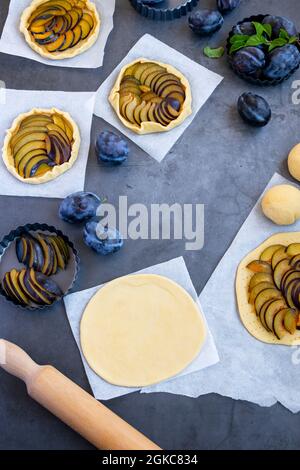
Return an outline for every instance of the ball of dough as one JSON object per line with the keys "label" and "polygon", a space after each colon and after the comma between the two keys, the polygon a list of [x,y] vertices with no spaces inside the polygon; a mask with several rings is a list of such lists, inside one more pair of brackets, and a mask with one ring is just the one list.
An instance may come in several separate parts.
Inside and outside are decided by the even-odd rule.
{"label": "ball of dough", "polygon": [[264,215],[278,225],[292,225],[300,216],[300,191],[294,186],[286,184],[287,185],[278,185],[273,187],[266,192],[262,199],[262,203],[261,204]]}
{"label": "ball of dough", "polygon": [[291,151],[289,154],[288,159],[288,168],[290,173],[296,180],[300,181],[300,144],[297,144]]}

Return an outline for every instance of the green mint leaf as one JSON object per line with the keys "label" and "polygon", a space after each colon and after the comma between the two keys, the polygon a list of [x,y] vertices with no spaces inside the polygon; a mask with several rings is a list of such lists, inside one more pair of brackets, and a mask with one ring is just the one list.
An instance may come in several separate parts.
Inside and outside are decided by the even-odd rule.
{"label": "green mint leaf", "polygon": [[294,36],[291,36],[289,39],[289,44],[293,44],[298,41],[298,37]]}
{"label": "green mint leaf", "polygon": [[279,38],[286,39],[284,40],[289,41],[290,37],[290,36],[285,29],[282,28],[280,29]]}
{"label": "green mint leaf", "polygon": [[239,42],[246,43],[248,39],[251,36],[245,35],[241,35],[235,34],[237,35],[233,35],[230,39],[230,43],[233,44],[237,42]]}
{"label": "green mint leaf", "polygon": [[245,47],[247,42],[248,41],[235,41],[235,42],[231,44],[233,45],[239,45],[243,47]]}
{"label": "green mint leaf", "polygon": [[270,44],[270,39],[269,39],[264,36],[262,36],[261,39],[261,44],[265,44],[266,45]]}
{"label": "green mint leaf", "polygon": [[274,49],[278,47],[281,47],[287,44],[287,40],[279,37],[279,38],[274,39],[271,43],[269,47],[269,52],[270,52]]}
{"label": "green mint leaf", "polygon": [[257,35],[253,35],[248,40],[247,39],[246,46],[257,46],[265,43],[265,38],[264,38],[261,36]]}
{"label": "green mint leaf", "polygon": [[229,52],[230,55],[239,50],[245,47],[245,45],[244,44],[236,43],[232,45]]}
{"label": "green mint leaf", "polygon": [[212,48],[208,46],[204,48],[203,51],[206,56],[210,58],[219,58],[223,56],[225,51],[224,47],[223,46],[215,48]]}
{"label": "green mint leaf", "polygon": [[272,26],[269,24],[264,24],[263,27],[265,32],[269,38],[271,37],[272,33]]}
{"label": "green mint leaf", "polygon": [[265,31],[264,26],[260,23],[256,22],[252,22],[253,26],[254,26],[256,31],[256,35],[261,36],[263,35]]}

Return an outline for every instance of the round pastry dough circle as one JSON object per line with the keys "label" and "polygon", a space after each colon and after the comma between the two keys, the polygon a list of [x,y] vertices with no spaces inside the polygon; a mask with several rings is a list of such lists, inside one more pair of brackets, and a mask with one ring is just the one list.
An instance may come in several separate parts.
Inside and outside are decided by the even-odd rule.
{"label": "round pastry dough circle", "polygon": [[238,268],[236,278],[236,294],[238,307],[241,320],[248,332],[257,339],[263,342],[271,344],[287,345],[291,346],[300,345],[300,331],[297,329],[294,335],[287,334],[282,340],[278,340],[276,336],[272,333],[267,331],[262,325],[255,312],[253,305],[248,303],[248,290],[250,279],[254,273],[247,269],[247,266],[251,261],[259,259],[260,256],[263,250],[271,245],[278,244],[288,245],[292,243],[300,243],[300,232],[291,232],[289,233],[278,233],[270,237],[259,246],[248,254],[241,262]]}
{"label": "round pastry dough circle", "polygon": [[81,54],[93,46],[97,40],[100,32],[101,21],[95,4],[87,0],[86,4],[88,9],[93,13],[95,19],[95,23],[94,29],[85,40],[81,40],[77,45],[64,51],[49,53],[46,49],[35,42],[32,37],[30,32],[28,31],[29,19],[38,6],[46,2],[48,0],[33,0],[30,6],[25,9],[21,17],[20,24],[20,32],[23,33],[26,41],[32,49],[40,55],[48,59],[55,60],[59,60],[71,58]]}
{"label": "round pastry dough circle", "polygon": [[[12,175],[24,183],[33,184],[41,184],[53,180],[70,169],[74,164],[78,156],[81,141],[80,137],[80,133],[77,125],[70,115],[69,113],[61,111],[55,108],[49,109],[36,108],[26,113],[21,114],[14,120],[10,129],[6,131],[6,135],[2,151],[2,156],[5,166]],[[12,138],[18,130],[22,121],[26,118],[35,114],[58,114],[64,117],[65,120],[69,123],[73,130],[73,139],[74,141],[72,145],[71,155],[69,161],[62,164],[54,166],[53,169],[38,177],[26,178],[20,176],[15,167],[13,156],[10,147],[10,142]]]}
{"label": "round pastry dough circle", "polygon": [[81,347],[84,355],[91,368],[100,376],[108,382],[115,385],[131,387],[138,387],[147,386],[167,379],[181,372],[190,363],[195,359],[204,344],[206,333],[205,323],[196,304],[186,291],[175,283],[162,276],[141,274],[126,276],[112,281],[99,290],[89,302],[82,317],[80,328]]}
{"label": "round pastry dough circle", "polygon": [[[109,96],[109,101],[122,123],[128,128],[140,135],[159,132],[166,132],[180,125],[192,112],[192,96],[189,82],[183,74],[175,68],[170,65],[151,59],[139,58],[124,66],[121,70],[114,86]],[[147,121],[146,122],[142,122],[140,126],[132,124],[121,115],[120,110],[119,101],[120,97],[119,93],[121,81],[126,70],[138,62],[144,63],[149,62],[159,65],[165,68],[168,72],[173,74],[178,77],[185,88],[186,97],[182,107],[180,115],[166,126],[164,126],[159,123]]]}

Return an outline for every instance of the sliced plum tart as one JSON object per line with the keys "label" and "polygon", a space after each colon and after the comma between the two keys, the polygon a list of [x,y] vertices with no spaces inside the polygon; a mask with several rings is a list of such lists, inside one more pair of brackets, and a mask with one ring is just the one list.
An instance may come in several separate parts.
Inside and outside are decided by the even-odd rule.
{"label": "sliced plum tart", "polygon": [[34,0],[30,6],[24,11],[21,19],[20,30],[24,35],[26,40],[30,47],[42,56],[55,60],[70,58],[80,54],[84,52],[92,46],[98,38],[100,29],[100,18],[96,8],[95,4],[87,0]]}
{"label": "sliced plum tart", "polygon": [[70,257],[70,252],[69,247],[62,237],[55,235],[45,235],[41,233],[34,234],[25,234],[16,240],[16,252],[19,262],[25,265],[29,268],[33,268],[37,271],[42,273],[47,276],[56,274],[60,269],[64,270],[66,267]]}
{"label": "sliced plum tart", "polygon": [[295,237],[295,234],[277,234],[270,239],[245,258],[239,266],[236,283],[237,297],[241,318],[246,327],[253,335],[266,342],[276,342],[284,344],[300,344],[300,293],[300,237]]}
{"label": "sliced plum tart", "polygon": [[18,227],[5,236],[0,242],[0,294],[16,305],[31,310],[42,309],[51,305],[68,294],[74,285],[79,271],[79,257],[76,249],[68,237],[54,227],[46,224],[34,223]]}
{"label": "sliced plum tart", "polygon": [[53,303],[61,297],[62,297],[63,293],[55,281],[41,273],[36,271],[32,268],[28,269],[25,268],[20,270],[13,269],[5,274],[2,283],[2,288],[7,296],[20,305],[24,306],[37,305],[41,306],[54,304]]}
{"label": "sliced plum tart", "polygon": [[139,59],[134,62],[124,67],[121,71],[116,83],[109,96],[109,100],[124,125],[139,134],[143,134],[167,131],[179,125],[191,114],[192,110],[191,106],[192,100],[189,82],[183,74],[170,65],[161,63],[153,60],[149,61],[145,59]]}
{"label": "sliced plum tart", "polygon": [[3,160],[8,170],[17,178],[24,182],[32,184],[38,184],[47,182],[57,177],[72,167],[77,157],[80,145],[80,136],[78,127],[69,114],[54,108],[50,110],[42,109],[35,109],[28,113],[18,116],[13,123],[11,128],[7,132],[3,149]]}

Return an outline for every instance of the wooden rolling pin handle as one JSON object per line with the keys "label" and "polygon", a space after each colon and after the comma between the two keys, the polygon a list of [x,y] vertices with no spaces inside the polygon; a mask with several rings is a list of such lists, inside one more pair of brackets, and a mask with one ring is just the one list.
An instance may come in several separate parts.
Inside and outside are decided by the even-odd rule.
{"label": "wooden rolling pin handle", "polygon": [[89,394],[54,368],[50,366],[41,366],[37,364],[19,347],[0,338],[1,367],[10,373],[20,378],[25,382],[30,396],[99,449],[106,450],[161,450],[158,446],[115,414]]}
{"label": "wooden rolling pin handle", "polygon": [[1,367],[9,373],[21,379],[27,384],[27,382],[33,380],[35,375],[43,368],[35,363],[26,352],[16,345],[7,341],[0,339],[0,349]]}

